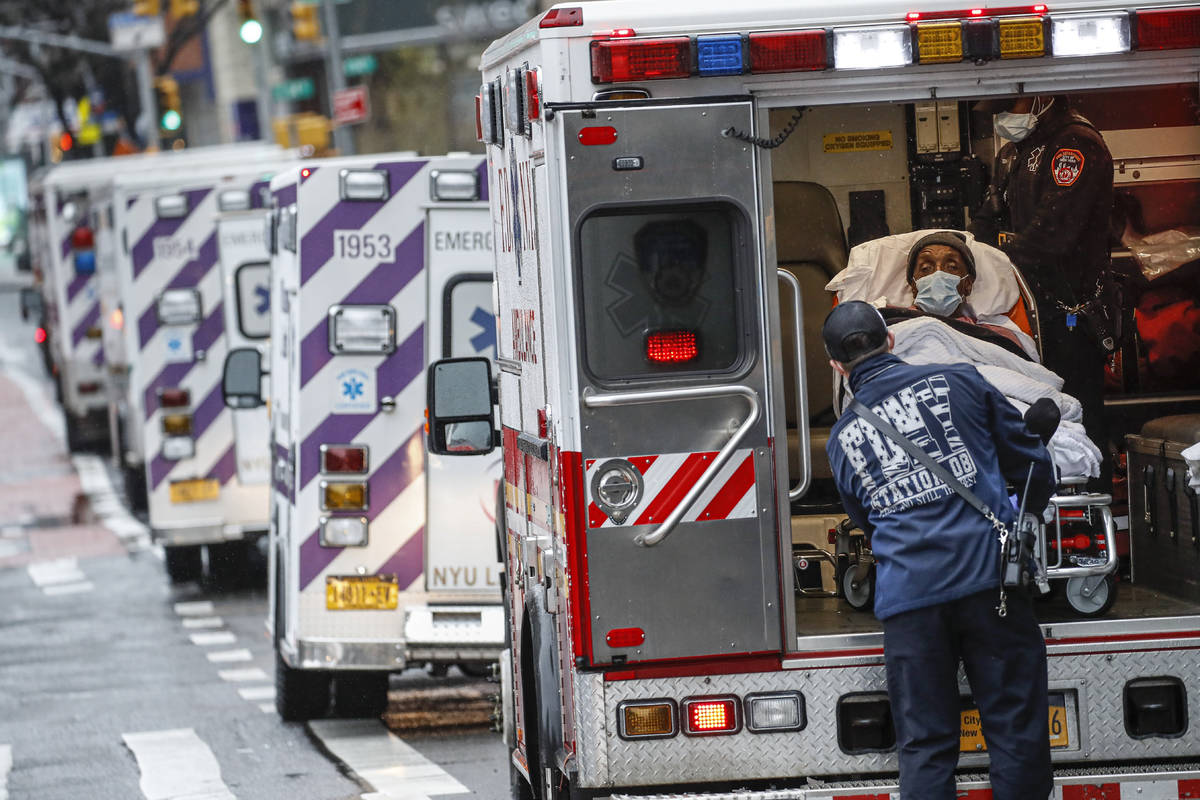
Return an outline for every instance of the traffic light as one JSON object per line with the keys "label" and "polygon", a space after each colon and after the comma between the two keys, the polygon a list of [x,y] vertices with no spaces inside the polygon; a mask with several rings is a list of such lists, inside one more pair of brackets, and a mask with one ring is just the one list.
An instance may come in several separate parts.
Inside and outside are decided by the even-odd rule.
{"label": "traffic light", "polygon": [[252,0],[238,0],[238,8],[240,21],[239,34],[242,41],[248,44],[256,44],[261,40],[263,33],[263,28],[254,11]]}
{"label": "traffic light", "polygon": [[175,79],[169,76],[156,78],[155,85],[158,95],[158,101],[160,117],[160,129],[165,133],[173,134],[181,128],[182,124],[181,106],[178,83]]}
{"label": "traffic light", "polygon": [[290,8],[292,19],[292,31],[294,39],[298,41],[315,41],[321,39],[321,31],[319,19],[320,7],[314,3],[294,2]]}
{"label": "traffic light", "polygon": [[169,0],[169,15],[176,20],[196,15],[199,11],[199,0]]}
{"label": "traffic light", "polygon": [[133,0],[132,13],[139,16],[149,16],[147,17],[158,16],[161,12],[161,4],[160,0]]}

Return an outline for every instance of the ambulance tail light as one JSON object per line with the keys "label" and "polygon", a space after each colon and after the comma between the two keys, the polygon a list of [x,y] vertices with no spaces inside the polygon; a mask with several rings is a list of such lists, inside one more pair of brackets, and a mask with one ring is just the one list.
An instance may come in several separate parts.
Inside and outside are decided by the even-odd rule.
{"label": "ambulance tail light", "polygon": [[190,405],[190,391],[183,388],[165,388],[160,390],[159,394],[160,404],[163,408],[182,408]]}
{"label": "ambulance tail light", "polygon": [[617,714],[618,734],[621,739],[657,739],[674,737],[678,732],[675,702],[668,699],[651,699],[647,700],[626,701],[618,705]]}
{"label": "ambulance tail light", "polygon": [[810,71],[823,70],[829,67],[828,33],[824,30],[806,30],[808,31],[755,33],[749,34],[749,54],[750,72],[760,74],[800,71]]}
{"label": "ambulance tail light", "polygon": [[762,733],[796,731],[803,729],[806,725],[806,717],[804,697],[798,692],[783,692],[779,693],[746,695],[744,702],[747,729],[753,733]]}
{"label": "ambulance tail light", "polygon": [[1137,40],[1137,50],[1168,50],[1200,47],[1200,7],[1187,8],[1142,10],[1135,13]]}
{"label": "ambulance tail light", "polygon": [[539,28],[545,29],[550,28],[583,26],[583,11],[582,7],[563,8],[551,9],[544,15],[539,23]]}
{"label": "ambulance tail light", "polygon": [[367,507],[367,482],[331,482],[324,481],[320,482],[321,511],[365,511]]}
{"label": "ambulance tail light", "polygon": [[1126,12],[1098,14],[1050,15],[1050,53],[1056,57],[1067,57],[1111,54],[1129,51],[1131,46],[1131,34],[1130,15]]}
{"label": "ambulance tail light", "polygon": [[179,461],[191,458],[195,455],[195,445],[193,439],[187,436],[180,436],[178,437],[168,437],[163,440],[161,451],[162,456],[165,460],[172,461]]}
{"label": "ambulance tail light", "polygon": [[94,235],[92,229],[86,226],[79,226],[71,233],[71,248],[75,250],[88,250],[94,248]]}
{"label": "ambulance tail light", "polygon": [[102,386],[99,382],[90,381],[78,383],[76,387],[79,394],[82,395],[89,395],[98,393],[101,390]]}
{"label": "ambulance tail light", "polygon": [[906,66],[912,62],[912,40],[909,25],[891,26],[850,27],[833,30],[834,67],[838,69],[852,70],[861,69],[876,69]]}
{"label": "ambulance tail light", "polygon": [[591,45],[592,83],[607,83],[657,79],[684,78],[690,76],[691,52],[691,40],[687,37],[631,39],[626,38],[594,41]]}
{"label": "ambulance tail light", "polygon": [[671,364],[685,363],[696,358],[698,354],[698,344],[695,332],[686,330],[676,330],[674,331],[660,331],[649,333],[646,338],[646,359],[652,363]]}
{"label": "ambulance tail light", "polygon": [[722,697],[688,698],[681,703],[681,710],[683,721],[683,732],[690,736],[698,736],[732,734],[741,730],[741,720],[739,712],[739,702],[735,696]]}
{"label": "ambulance tail light", "polygon": [[161,425],[163,433],[169,436],[191,436],[193,430],[192,415],[185,413],[173,413],[162,416]]}
{"label": "ambulance tail light", "polygon": [[321,471],[325,473],[367,474],[369,462],[367,445],[321,445],[320,449],[321,459]]}

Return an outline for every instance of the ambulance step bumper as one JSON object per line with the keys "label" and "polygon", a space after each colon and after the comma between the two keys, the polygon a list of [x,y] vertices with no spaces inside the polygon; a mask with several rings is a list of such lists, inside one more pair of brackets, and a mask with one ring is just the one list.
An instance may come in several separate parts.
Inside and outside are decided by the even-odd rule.
{"label": "ambulance step bumper", "polygon": [[504,609],[498,605],[430,605],[408,607],[405,612],[405,637],[408,647],[407,653],[409,661],[455,662],[496,660],[504,646]]}
{"label": "ambulance step bumper", "polygon": [[294,650],[284,647],[281,652],[289,666],[299,669],[336,670],[392,671],[402,670],[406,667],[404,643],[399,641],[351,641],[320,639],[299,639]]}
{"label": "ambulance step bumper", "polygon": [[170,528],[155,528],[152,535],[155,541],[165,546],[181,546],[213,544],[243,540],[265,535],[268,529],[265,523],[260,525],[225,525],[215,524]]}

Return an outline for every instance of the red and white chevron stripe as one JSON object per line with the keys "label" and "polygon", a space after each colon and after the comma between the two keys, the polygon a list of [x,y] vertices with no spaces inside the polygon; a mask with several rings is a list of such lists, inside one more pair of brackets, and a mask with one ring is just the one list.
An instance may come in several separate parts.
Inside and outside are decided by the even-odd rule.
{"label": "red and white chevron stripe", "polygon": [[[1147,776],[1128,776],[1127,780],[1116,780],[1108,779],[1101,783],[1060,785],[1056,786],[1052,795],[1053,800],[1183,800],[1187,798],[1200,798],[1200,779],[1151,779]],[[889,787],[878,787],[878,789],[864,793],[861,789],[852,794],[835,791],[828,795],[829,800],[898,800],[899,791],[888,791]],[[990,788],[959,790],[957,800],[992,800],[993,794]],[[826,795],[819,793],[813,795],[812,800],[823,800]]]}
{"label": "red and white chevron stripe", "polygon": [[[642,475],[644,488],[641,500],[625,520],[624,525],[657,524],[671,513],[716,457],[716,451],[707,452],[646,455],[626,458]],[[737,450],[682,518],[684,522],[701,522],[752,517],[756,515],[755,470],[752,449]],[[605,514],[593,499],[591,490],[593,476],[609,459],[587,459],[585,466],[588,501],[588,524],[590,528],[617,527],[616,523]]]}

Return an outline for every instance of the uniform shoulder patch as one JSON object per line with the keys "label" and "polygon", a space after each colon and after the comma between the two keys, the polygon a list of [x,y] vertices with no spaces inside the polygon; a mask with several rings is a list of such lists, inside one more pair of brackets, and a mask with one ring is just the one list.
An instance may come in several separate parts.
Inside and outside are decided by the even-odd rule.
{"label": "uniform shoulder patch", "polygon": [[1084,156],[1080,150],[1068,148],[1062,148],[1056,152],[1051,162],[1051,171],[1053,179],[1058,186],[1068,187],[1073,185],[1081,174],[1085,161]]}

